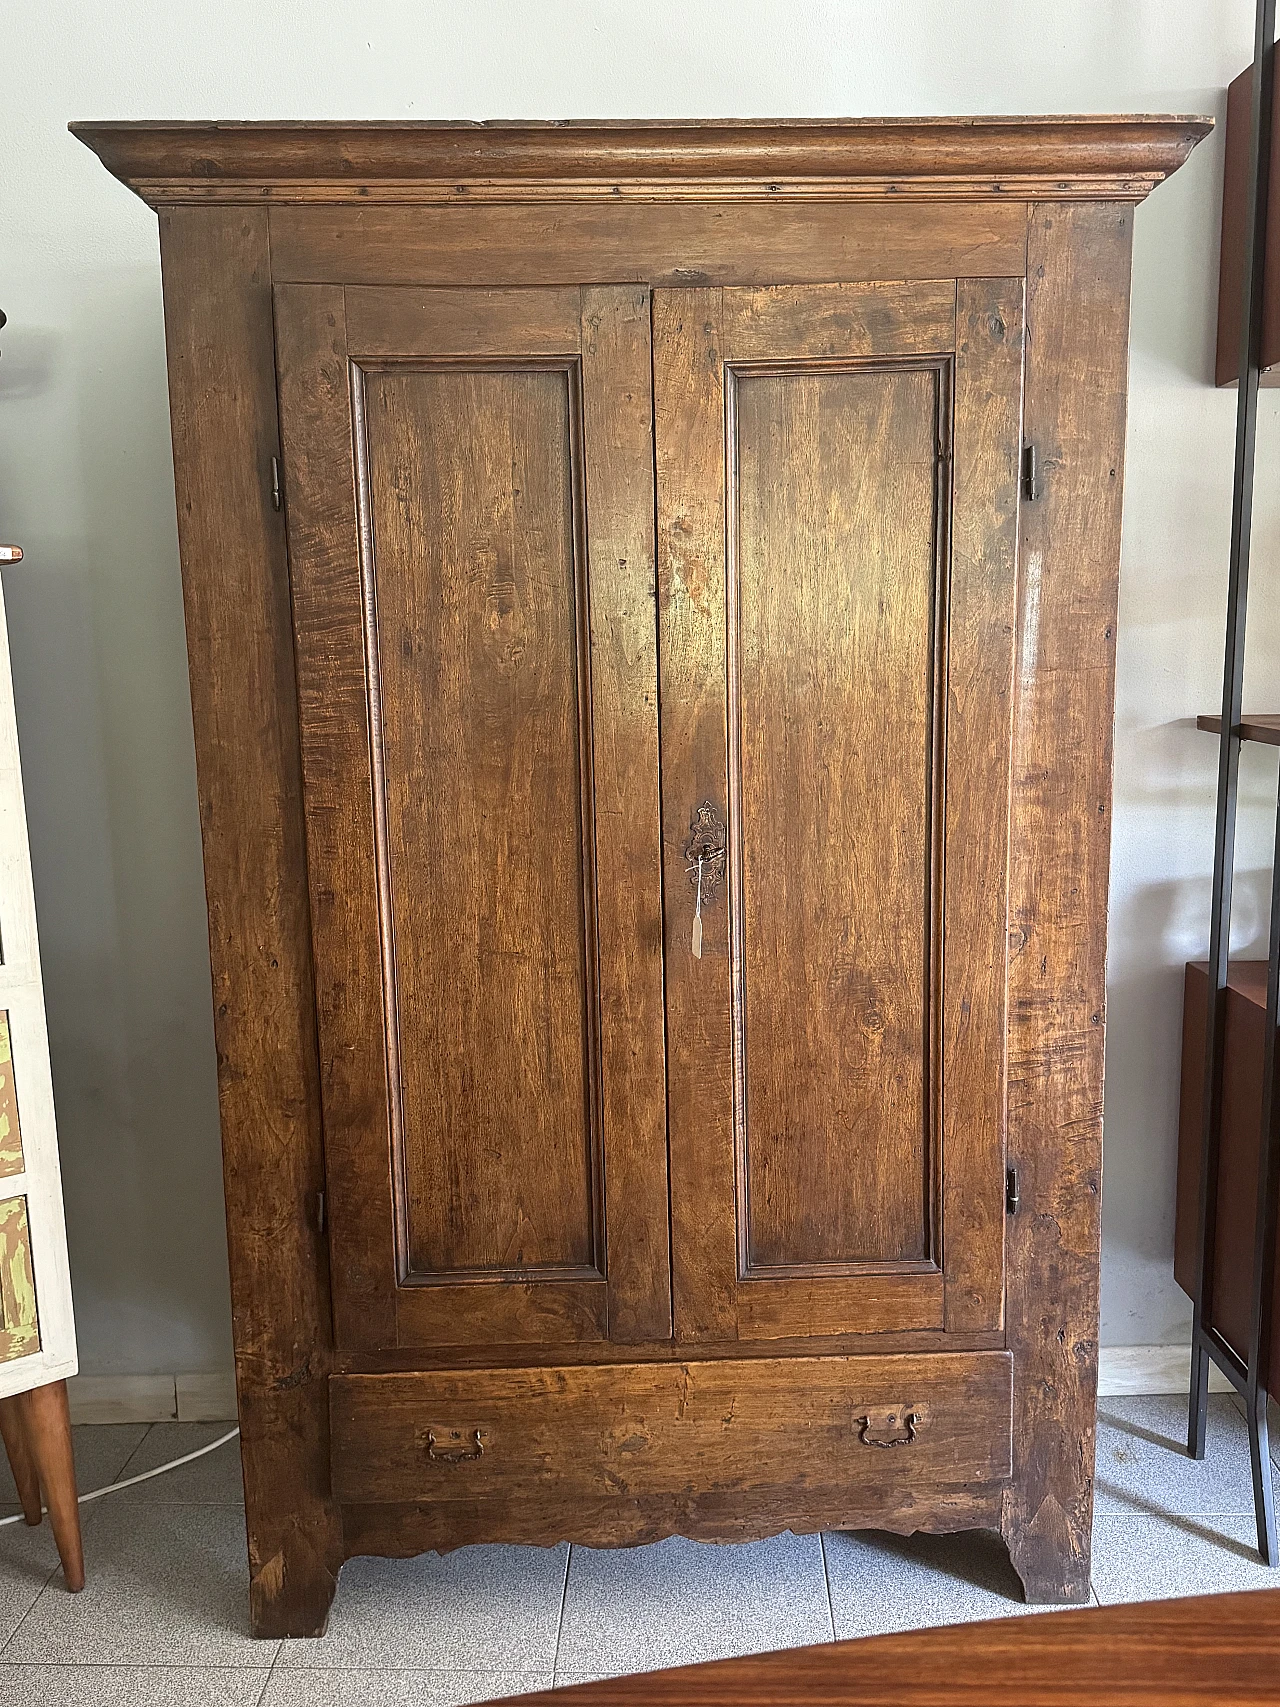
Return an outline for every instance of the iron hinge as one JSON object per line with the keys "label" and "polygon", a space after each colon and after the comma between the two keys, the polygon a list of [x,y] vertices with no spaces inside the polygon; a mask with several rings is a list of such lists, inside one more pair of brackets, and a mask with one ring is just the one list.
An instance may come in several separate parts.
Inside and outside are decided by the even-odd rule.
{"label": "iron hinge", "polygon": [[279,459],[275,456],[271,456],[271,495],[273,508],[278,511],[282,508],[282,494]]}
{"label": "iron hinge", "polygon": [[1017,1213],[1020,1201],[1016,1169],[1011,1167],[1006,1171],[1006,1211],[1009,1216]]}
{"label": "iron hinge", "polygon": [[317,1231],[321,1234],[325,1233],[326,1223],[326,1209],[324,1192],[320,1190],[317,1194]]}
{"label": "iron hinge", "polygon": [[1024,497],[1029,501],[1037,501],[1041,494],[1039,461],[1037,447],[1033,444],[1025,444],[1022,453],[1022,489]]}

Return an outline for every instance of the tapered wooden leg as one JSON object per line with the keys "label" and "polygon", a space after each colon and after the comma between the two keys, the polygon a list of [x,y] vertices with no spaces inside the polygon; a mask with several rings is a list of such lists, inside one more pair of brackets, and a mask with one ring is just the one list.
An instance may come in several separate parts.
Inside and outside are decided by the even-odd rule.
{"label": "tapered wooden leg", "polygon": [[26,1445],[34,1461],[50,1517],[67,1588],[76,1593],[85,1586],[83,1555],[66,1381],[57,1381],[18,1396]]}
{"label": "tapered wooden leg", "polygon": [[21,1404],[19,1397],[0,1398],[0,1432],[16,1486],[25,1521],[33,1527],[41,1522],[42,1508],[38,1472],[26,1439]]}

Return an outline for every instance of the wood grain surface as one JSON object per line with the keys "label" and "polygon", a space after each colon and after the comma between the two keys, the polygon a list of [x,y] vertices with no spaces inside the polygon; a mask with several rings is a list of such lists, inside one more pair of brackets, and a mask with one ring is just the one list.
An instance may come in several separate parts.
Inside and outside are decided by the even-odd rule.
{"label": "wood grain surface", "polygon": [[228,209],[162,214],[161,239],[176,489],[211,954],[233,1312],[254,1632],[265,1637],[316,1635],[324,1626],[342,1554],[339,1519],[329,1491],[327,1373],[332,1340],[328,1256],[318,1213],[324,1177],[294,666],[283,518],[271,508],[270,461],[279,451],[267,227],[264,212]]}
{"label": "wood grain surface", "polygon": [[413,199],[618,197],[620,193],[752,196],[760,199],[965,196],[1117,197],[1138,200],[1178,165],[1211,127],[1213,120],[1183,116],[1076,115],[1035,118],[1005,117],[528,122],[77,123],[70,128],[112,171],[153,203],[253,198],[284,200],[402,197]]}
{"label": "wood grain surface", "polygon": [[583,742],[579,704],[590,699],[585,579],[574,536],[585,529],[582,488],[575,478],[579,407],[576,366],[541,369],[365,371],[360,389],[370,526],[375,545],[380,752],[386,828],[386,878],[393,917],[406,1281],[555,1272],[603,1281],[595,878],[589,714]]}
{"label": "wood grain surface", "polygon": [[[1005,863],[1022,334],[1021,279],[966,287],[963,360],[953,378],[956,285],[655,292],[655,399],[658,469],[673,1249],[677,1338],[700,1340],[943,1327],[947,1261],[956,1263],[956,1327],[997,1327],[1001,1318],[1004,1176],[1002,1104]],[[728,814],[729,883],[705,913],[702,959],[689,954],[690,896],[683,849],[690,811],[705,798]],[[957,863],[954,924],[944,902],[946,849]],[[951,577],[954,466],[962,557]],[[951,1020],[941,1012],[943,935],[947,935]],[[947,666],[952,622],[958,624],[953,690]],[[941,1192],[956,1212],[943,1234]],[[953,741],[960,782],[947,790]]]}
{"label": "wood grain surface", "polygon": [[1280,1659],[1280,1589],[1166,1601],[986,1622],[802,1648],[592,1683],[511,1699],[526,1703],[565,1702],[566,1707],[810,1707],[884,1707],[908,1701],[914,1707],[1138,1707],[1205,1707],[1209,1704],[1273,1702]]}
{"label": "wood grain surface", "polygon": [[[462,125],[83,126],[78,134],[161,212],[170,391],[212,962],[254,1631],[272,1637],[321,1631],[342,1557],[495,1540],[626,1545],[674,1533],[724,1540],[843,1525],[934,1530],[1000,1526],[1031,1601],[1077,1601],[1088,1591],[1096,1370],[1104,951],[1131,209],[1209,128],[1198,119],[1089,118]],[[703,956],[693,956],[685,836],[704,801],[727,821],[730,874],[703,908]],[[995,1665],[974,1655],[972,1693],[1021,1675],[998,1629]],[[1022,440],[1038,450],[1041,492],[1018,500]],[[853,1423],[850,1381],[882,1372]],[[909,1698],[964,1679],[939,1663]],[[1005,1216],[1004,1166],[1016,1168],[1022,1208]]]}
{"label": "wood grain surface", "polygon": [[[935,500],[939,446],[949,456],[949,363],[824,370],[792,364],[788,371],[735,369],[730,391],[729,590],[730,820],[740,840],[734,980],[740,1271],[763,1279],[776,1271],[933,1262],[935,1206],[929,1167],[934,1109],[930,1040],[935,975],[931,922],[940,898],[934,894],[935,679],[939,673],[934,611],[941,556]],[[793,338],[774,332],[774,356],[795,354]]]}
{"label": "wood grain surface", "polygon": [[576,1495],[570,1504],[552,1483],[523,1482],[518,1493],[483,1499],[436,1494],[429,1500],[343,1504],[343,1534],[349,1555],[412,1558],[421,1553],[486,1543],[498,1535],[513,1543],[551,1547],[567,1540],[591,1547],[636,1547],[678,1535],[713,1544],[748,1542],[788,1532],[807,1535],[834,1529],[879,1529],[899,1534],[944,1533],[999,1526],[1001,1482],[940,1489],[931,1484],[916,1485],[903,1474],[884,1473],[878,1478],[812,1491],[745,1484],[730,1492],[679,1488],[652,1495]]}
{"label": "wood grain surface", "polygon": [[[653,643],[648,294],[633,287],[582,292],[444,293],[353,291],[349,326],[346,293],[322,286],[279,286],[277,298],[303,740],[335,1243],[344,1253],[337,1293],[341,1343],[366,1347],[650,1336],[669,1326],[659,907],[655,657]],[[600,619],[601,671],[593,673],[592,608],[625,625],[626,651]],[[597,804],[597,723],[602,742],[604,809]],[[597,857],[608,861],[608,889],[597,882]]]}
{"label": "wood grain surface", "polygon": [[513,287],[632,281],[658,286],[940,279],[1022,273],[1026,267],[1026,204],[982,201],[963,205],[937,203],[923,220],[918,209],[903,205],[670,204],[662,201],[610,204],[566,204],[547,209],[493,204],[414,208],[412,215],[390,207],[273,207],[270,212],[273,262],[276,279],[375,286],[389,285]]}
{"label": "wood grain surface", "polygon": [[946,675],[941,1018],[937,1038],[941,1079],[941,1186],[946,1329],[950,1332],[998,1327],[1004,1308],[1009,810],[1017,597],[1017,552],[1024,347],[1023,280],[959,281],[957,289],[955,400]]}
{"label": "wood grain surface", "polygon": [[[1253,1290],[1253,1232],[1256,1226],[1258,1163],[1262,1118],[1267,992],[1267,961],[1230,961],[1226,995],[1224,1076],[1211,1313],[1209,1325],[1247,1362]],[[1185,967],[1184,984],[1174,1266],[1175,1280],[1193,1297],[1198,1273],[1197,1255],[1208,966],[1195,961]],[[1270,1346],[1262,1348],[1263,1379],[1280,1366],[1280,1317],[1277,1313]],[[1276,1296],[1280,1299],[1280,1262],[1274,1282]]]}
{"label": "wood grain surface", "polygon": [[1006,1322],[1015,1361],[1015,1479],[1006,1498],[1004,1532],[1030,1600],[1082,1603],[1088,1596],[1096,1402],[1107,886],[1109,869],[1115,638],[1126,398],[1131,211],[1120,206],[1040,207],[1033,218],[1028,281],[1025,434],[1041,450],[1042,496],[1022,506],[1019,569],[1019,647],[1014,719],[1009,928],[1009,1158],[1017,1169],[1022,1209],[1008,1225]]}
{"label": "wood grain surface", "polygon": [[521,1501],[551,1492],[564,1503],[569,1526],[575,1504],[612,1494],[624,1500],[686,1488],[713,1495],[746,1491],[800,1500],[824,1488],[843,1500],[890,1480],[917,1493],[1000,1483],[1009,1473],[1010,1359],[1003,1352],[915,1358],[798,1358],[478,1371],[334,1377],[332,1384],[334,1489],[344,1502],[508,1498],[513,1516],[497,1539],[516,1539]]}

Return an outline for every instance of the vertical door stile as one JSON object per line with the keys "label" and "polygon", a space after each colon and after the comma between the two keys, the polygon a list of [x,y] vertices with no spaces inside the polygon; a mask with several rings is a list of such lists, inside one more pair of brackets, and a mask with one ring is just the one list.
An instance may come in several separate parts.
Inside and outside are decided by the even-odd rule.
{"label": "vertical door stile", "polygon": [[647,287],[585,287],[582,292],[582,356],[592,682],[598,930],[601,972],[603,1119],[609,1174],[604,1186],[610,1340],[626,1343],[669,1339],[671,1332],[670,1242],[668,1224],[665,1039],[662,947],[661,834],[659,771],[650,295]]}
{"label": "vertical door stile", "polygon": [[1006,1180],[1008,858],[1014,655],[1017,614],[1017,556],[1024,332],[1023,281],[1019,279],[960,280],[958,298],[945,773],[947,788],[942,1022],[944,1267],[947,1331],[995,1330],[1003,1325]]}
{"label": "vertical door stile", "polygon": [[732,1117],[727,883],[702,911],[701,957],[690,954],[695,899],[685,852],[694,813],[706,802],[722,819],[727,812],[723,360],[720,344],[721,291],[665,289],[654,292],[654,400],[658,519],[659,656],[662,709],[663,834],[668,1058],[668,1130],[671,1176],[672,1286],[677,1340],[733,1340],[738,1336],[735,1300],[736,1244]]}

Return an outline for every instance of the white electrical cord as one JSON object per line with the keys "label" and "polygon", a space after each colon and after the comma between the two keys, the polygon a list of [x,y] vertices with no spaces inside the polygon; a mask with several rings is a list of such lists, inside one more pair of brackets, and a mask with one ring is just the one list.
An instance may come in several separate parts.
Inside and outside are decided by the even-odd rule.
{"label": "white electrical cord", "polygon": [[[226,1444],[240,1433],[238,1426],[199,1449],[150,1470],[105,1486],[78,1496],[78,1503],[84,1503],[155,1477],[193,1461]],[[14,1515],[0,1518],[0,1527],[24,1521],[22,1512]]]}

